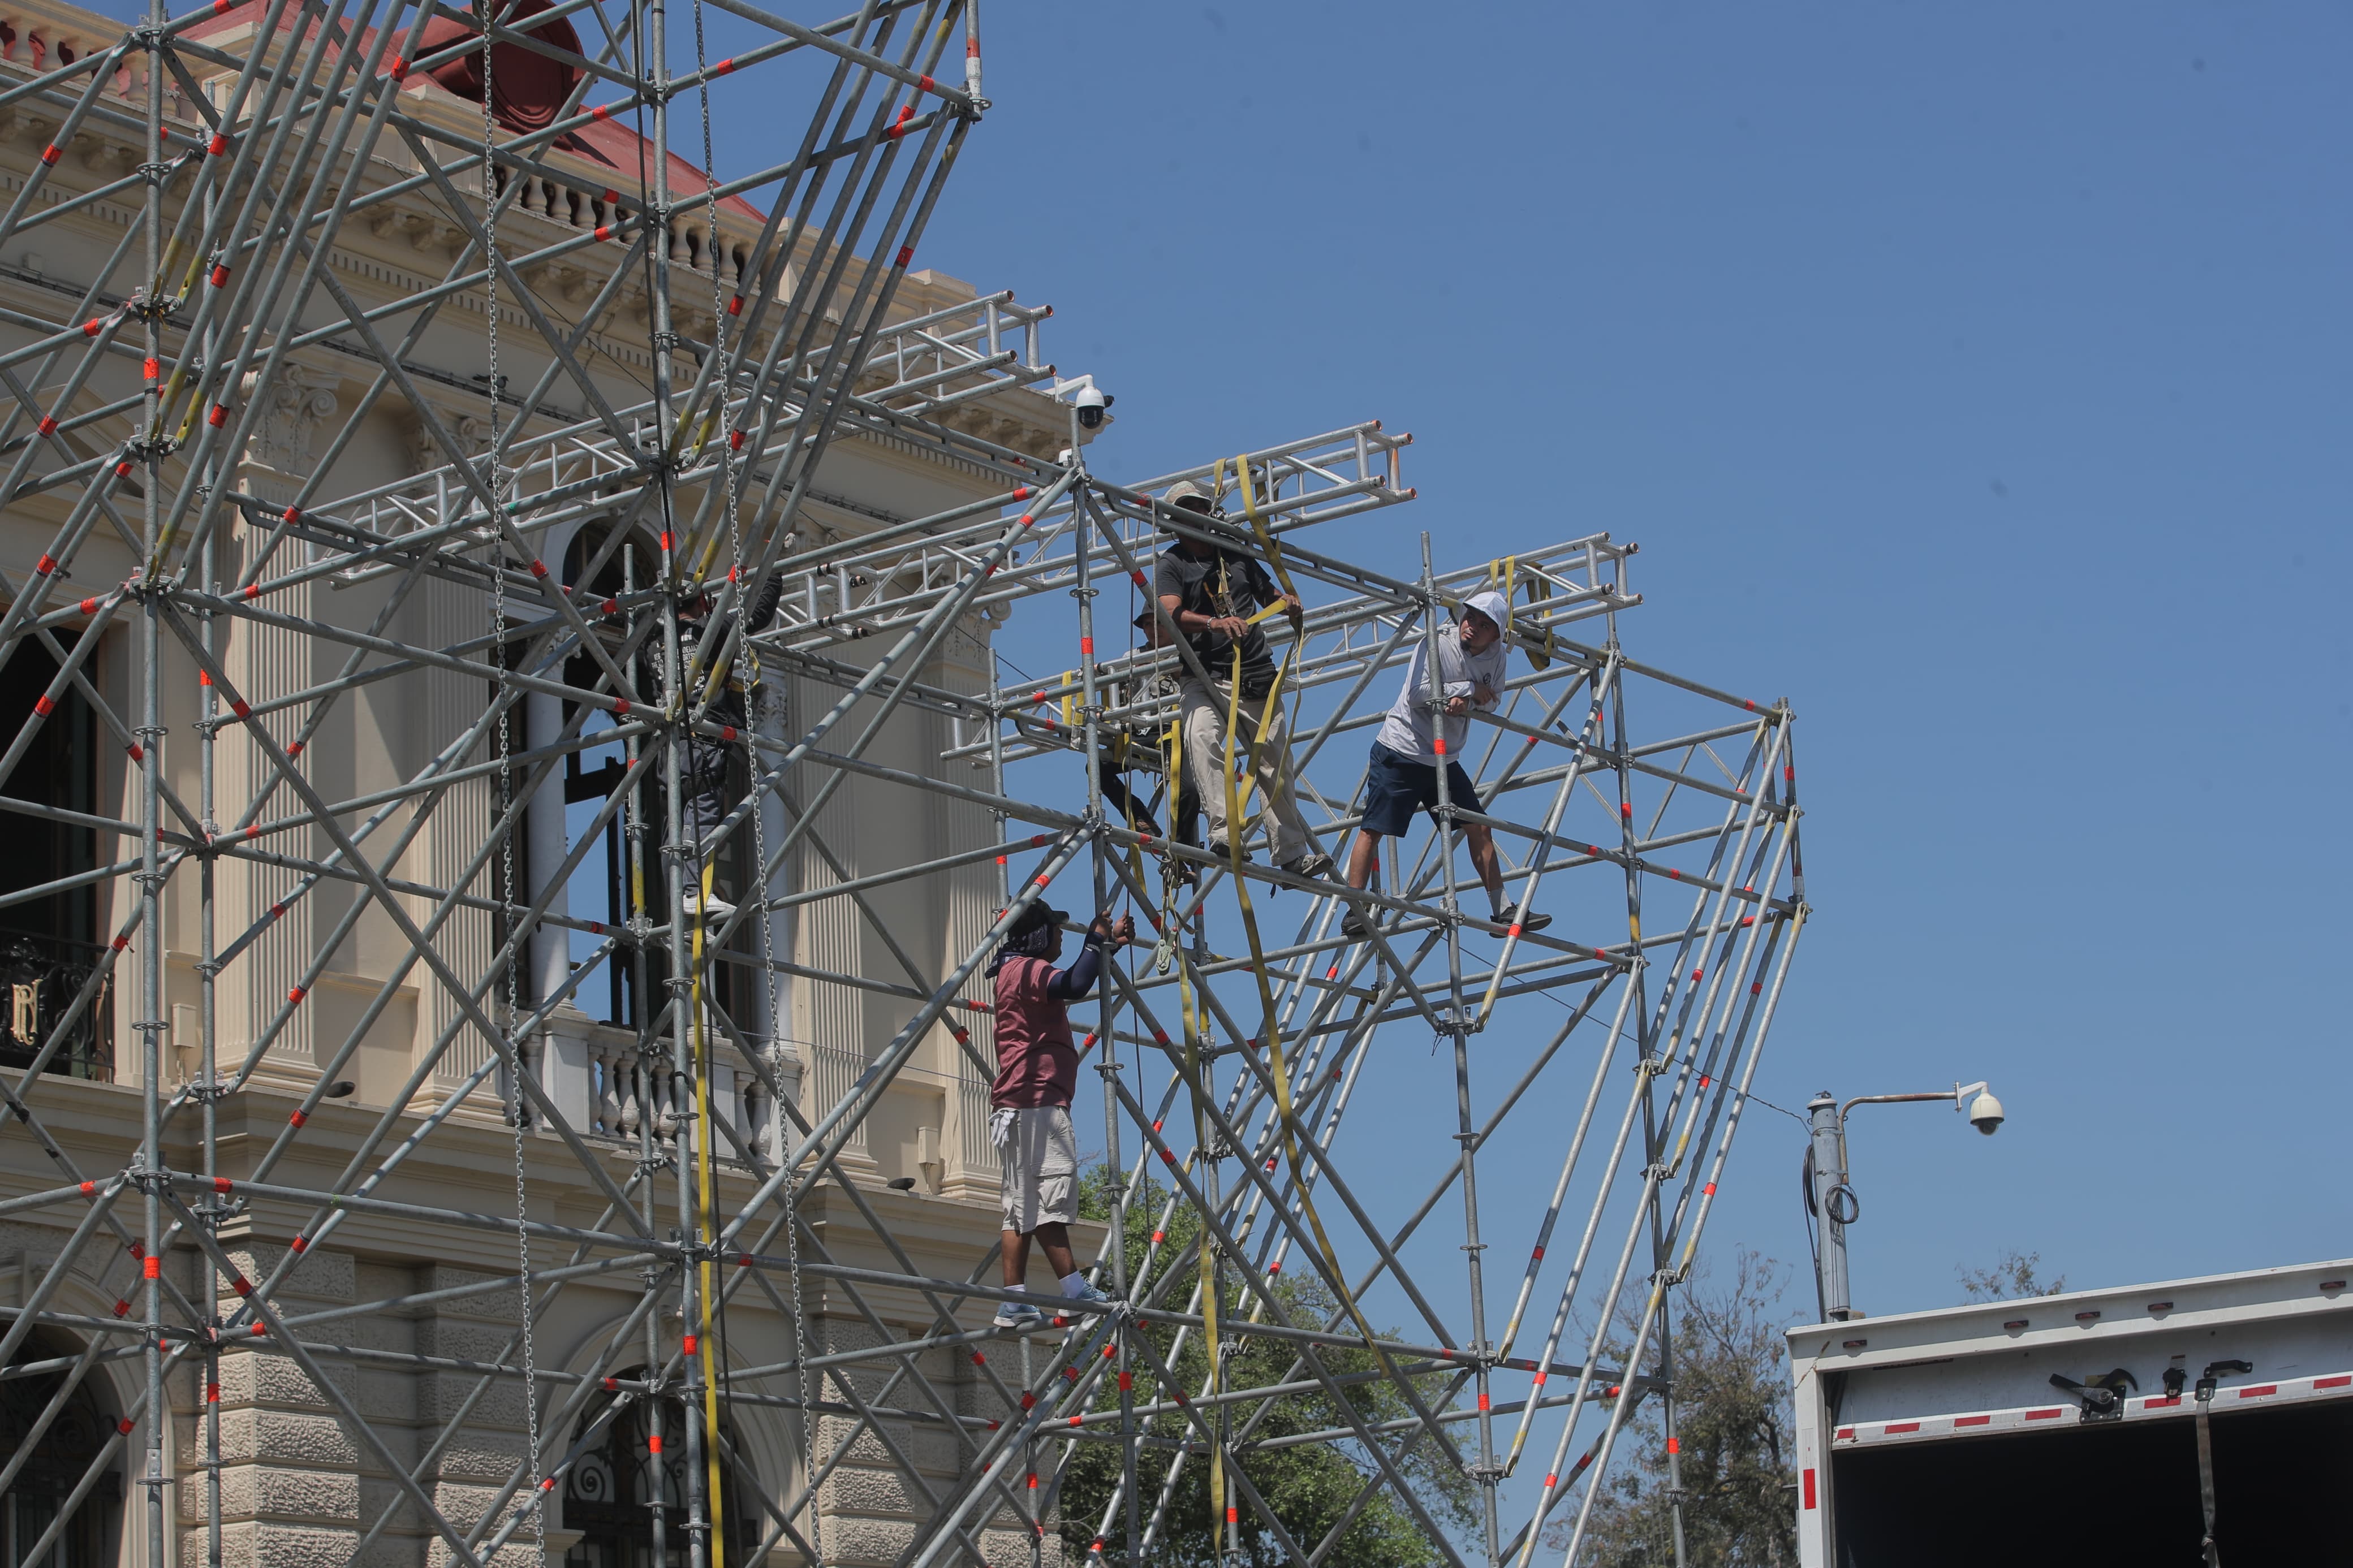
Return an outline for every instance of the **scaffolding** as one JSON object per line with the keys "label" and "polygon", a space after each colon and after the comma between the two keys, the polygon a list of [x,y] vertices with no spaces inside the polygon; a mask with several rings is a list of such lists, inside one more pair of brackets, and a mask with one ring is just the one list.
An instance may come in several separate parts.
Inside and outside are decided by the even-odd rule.
{"label": "scaffolding", "polygon": [[[2,1136],[38,1149],[58,1184],[8,1194],[0,1215],[62,1236],[57,1261],[0,1322],[0,1364],[71,1385],[102,1360],[136,1363],[142,1388],[74,1495],[128,1456],[148,1565],[220,1555],[222,1368],[262,1351],[291,1359],[393,1489],[353,1563],[399,1516],[431,1536],[435,1562],[546,1549],[543,1502],[634,1408],[685,1460],[656,1471],[654,1535],[681,1510],[694,1568],[748,1554],[862,1562],[826,1538],[821,1500],[853,1449],[897,1468],[913,1522],[902,1564],[988,1562],[985,1530],[1022,1521],[1031,1551],[1141,1563],[1185,1526],[1181,1482],[1208,1476],[1229,1551],[1248,1527],[1288,1562],[1338,1562],[1345,1532],[1376,1503],[1408,1517],[1451,1564],[1574,1561],[1600,1479],[1644,1401],[1673,1433],[1671,1291],[1687,1278],[1806,917],[1790,712],[1631,658],[1634,548],[1602,532],[1483,561],[1368,564],[1334,524],[1411,500],[1407,439],[1372,422],[1205,462],[1142,483],[1095,475],[1073,405],[1054,457],[965,416],[1010,387],[1051,392],[1047,312],[1007,293],[911,314],[895,301],[944,181],[986,107],[971,0],[875,0],[842,21],[808,26],[711,0],[765,40],[689,69],[662,1],[517,3],[489,20],[406,0],[156,8],[115,41],[0,83],[0,109],[53,127],[1,216],[1,251],[93,201],[138,210],[135,232],[53,310],[9,313],[0,456],[12,512],[56,512],[37,562],[10,569],[0,657],[38,647],[57,671],[0,763],[14,770],[70,699],[131,760],[119,811],[0,801],[123,847],[11,904],[96,889],[111,928],[92,958],[42,994],[31,1059],[0,1078]],[[1472,801],[1444,797],[1363,891],[1175,839],[1166,744],[1190,647],[1130,643],[1155,557],[1179,533],[1252,554],[1305,601],[1303,624],[1270,626],[1292,769],[1320,849],[1341,855],[1356,831],[1367,742],[1416,647],[1492,588],[1512,605],[1503,701],[1472,719]],[[963,1276],[922,1272],[894,1234],[892,1197],[849,1153],[921,1047],[955,1042],[960,1093],[987,1082],[986,963],[1034,902],[1135,910],[1146,942],[1104,968],[1076,1111],[1102,1152],[1091,1273],[1109,1306],[1009,1292],[989,1284],[992,1234]],[[512,1243],[514,1269],[450,1295],[522,1289],[512,1337],[458,1355],[369,1349],[294,1309],[305,1268],[343,1226]],[[427,763],[396,787],[338,796],[305,750],[337,708],[380,681],[442,679]],[[287,1057],[307,1000],[364,913],[398,933],[397,968],[354,1022],[303,1037],[297,1105],[274,1133],[224,1130],[225,1108]],[[818,531],[821,458],[849,439],[930,454],[988,476],[988,499]],[[433,1050],[344,1152],[322,1161],[302,1136],[406,978],[443,1020]],[[362,367],[365,386],[300,483],[266,494],[241,466],[301,352],[325,348]],[[416,200],[453,238],[439,286],[369,306],[329,264],[338,232]],[[837,797],[880,785],[990,827],[951,856],[866,865],[828,842]],[[55,1123],[102,1008],[126,1012],[139,1124],[101,1164]],[[484,1117],[512,1132],[516,1206],[505,1213],[421,1201],[402,1169]],[[810,106],[805,130],[773,165],[682,186],[673,147],[711,167],[710,98],[751,91]],[[434,1371],[466,1389],[423,1459],[385,1445],[336,1366]],[[1296,1536],[1257,1487],[1253,1458],[1307,1443],[1338,1446],[1362,1489],[1318,1539]],[[455,1513],[422,1483],[494,1390],[520,1392],[527,1447],[501,1485]],[[1410,1150],[1343,1152],[1351,1107],[1394,1076],[1441,1074],[1453,1091],[1413,1190]],[[596,986],[637,996],[633,1047],[599,1059],[583,1101],[550,1089],[552,1019]],[[839,1070],[781,1057],[787,982],[877,999],[889,1037],[812,1047],[850,1054]],[[943,956],[904,950],[883,898],[948,879],[992,878],[994,918]],[[985,681],[939,674],[942,648],[1018,614],[1062,627],[1068,670],[1018,678],[997,662]],[[334,461],[388,397],[417,410],[431,461],[367,488],[340,491]],[[249,1040],[216,1022],[282,918],[317,905],[282,1004]],[[533,1328],[569,1289],[638,1281],[586,1368],[546,1364]],[[604,122],[634,121],[651,153],[628,192],[580,190],[547,150]],[[797,1424],[789,1471],[730,1500],[731,1411],[784,1411]],[[647,395],[622,405],[582,360],[643,282]],[[556,893],[607,830],[632,893],[616,920],[557,910]],[[433,384],[414,352],[459,300],[487,325],[480,375]],[[140,1271],[112,1318],[55,1298],[75,1259],[127,1248]],[[827,910],[892,958],[876,973],[831,968],[791,940],[792,921]],[[53,184],[60,150],[94,132],[136,144],[137,169],[99,184]],[[527,128],[492,110],[519,60],[561,66],[570,87]],[[404,79],[473,62],[479,126],[437,116],[402,90]],[[1512,923],[1490,921],[1458,855],[1469,829],[1491,832],[1504,858]],[[726,1309],[774,1310],[794,1347],[762,1364],[730,1358]],[[734,773],[724,819],[684,816],[696,742],[724,750]],[[469,818],[471,858],[421,876],[407,852],[438,812]],[[1416,1479],[1417,1455],[1470,1479],[1475,1521],[1441,1522]],[[239,637],[322,673],[254,691],[224,653]],[[248,921],[216,896],[223,868],[266,866],[284,891]],[[410,595],[455,593],[478,608],[404,641],[390,629]],[[1112,1456],[1109,1497],[1074,1519],[1061,1488],[1083,1452]],[[575,310],[548,307],[549,279],[586,251],[607,257]],[[896,1433],[920,1426],[954,1453],[953,1485],[936,1487]],[[1482,1199],[1480,1177],[1556,1171],[1544,1201]],[[199,671],[201,710],[168,733],[167,668]],[[1317,1394],[1333,1424],[1269,1436],[1282,1401]],[[317,612],[322,596],[367,587],[385,607],[365,626]],[[103,544],[139,563],[125,581],[66,586]],[[202,981],[176,1027],[164,929]],[[175,1439],[169,1379],[186,1369],[210,1393]],[[533,1205],[549,1159],[597,1209]],[[754,235],[722,234],[722,208],[753,193],[768,205]],[[1159,498],[1181,479],[1220,497],[1214,516]],[[1053,1315],[1028,1335],[989,1318],[1013,1300]],[[727,709],[726,670],[753,670],[750,719]],[[26,1361],[35,1330],[62,1331],[75,1355]],[[561,569],[542,558],[560,534],[591,542]],[[111,634],[127,679],[96,676]]]}

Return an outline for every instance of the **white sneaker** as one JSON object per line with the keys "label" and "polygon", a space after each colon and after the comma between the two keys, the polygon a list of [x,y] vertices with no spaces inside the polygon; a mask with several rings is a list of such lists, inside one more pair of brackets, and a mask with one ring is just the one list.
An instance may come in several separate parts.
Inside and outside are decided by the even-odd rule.
{"label": "white sneaker", "polygon": [[736,912],[736,906],[714,894],[706,899],[698,889],[690,889],[685,896],[684,905],[686,915],[691,919],[700,917],[706,923],[714,923],[725,921]]}
{"label": "white sneaker", "polygon": [[993,1321],[997,1328],[1026,1332],[1045,1327],[1045,1318],[1039,1309],[1025,1303],[1008,1302],[1000,1305]]}

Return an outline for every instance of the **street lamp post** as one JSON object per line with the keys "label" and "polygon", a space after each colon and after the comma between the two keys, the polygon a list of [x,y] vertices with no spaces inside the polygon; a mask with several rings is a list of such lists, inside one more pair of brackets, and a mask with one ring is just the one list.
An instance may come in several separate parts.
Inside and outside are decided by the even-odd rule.
{"label": "street lamp post", "polygon": [[2003,1108],[1983,1080],[1944,1091],[1857,1097],[1841,1103],[1826,1089],[1809,1102],[1810,1142],[1805,1170],[1805,1194],[1810,1212],[1820,1218],[1821,1230],[1816,1262],[1819,1298],[1823,1321],[1844,1321],[1855,1316],[1850,1300],[1845,1229],[1859,1218],[1860,1202],[1849,1183],[1845,1133],[1845,1117],[1856,1105],[1951,1100],[1980,1132],[1989,1136],[2004,1121]]}

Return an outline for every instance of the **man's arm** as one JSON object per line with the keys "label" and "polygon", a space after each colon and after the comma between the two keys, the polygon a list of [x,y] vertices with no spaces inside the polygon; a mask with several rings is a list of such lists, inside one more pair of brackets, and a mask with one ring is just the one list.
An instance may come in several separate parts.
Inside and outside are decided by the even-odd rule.
{"label": "man's arm", "polygon": [[784,571],[778,569],[771,573],[768,583],[763,590],[746,624],[750,634],[765,630],[776,613],[786,586]]}
{"label": "man's arm", "polygon": [[1104,915],[1098,915],[1088,931],[1080,956],[1068,970],[1055,970],[1050,976],[1046,987],[1049,996],[1064,1002],[1081,999],[1092,992],[1099,975],[1103,952],[1107,945],[1123,944],[1134,941],[1133,916],[1123,916],[1115,925]]}
{"label": "man's arm", "polygon": [[1184,609],[1182,596],[1177,595],[1162,595],[1159,601],[1180,632],[1188,635],[1217,633],[1237,641],[1247,633],[1247,625],[1238,616],[1212,616],[1206,614]]}

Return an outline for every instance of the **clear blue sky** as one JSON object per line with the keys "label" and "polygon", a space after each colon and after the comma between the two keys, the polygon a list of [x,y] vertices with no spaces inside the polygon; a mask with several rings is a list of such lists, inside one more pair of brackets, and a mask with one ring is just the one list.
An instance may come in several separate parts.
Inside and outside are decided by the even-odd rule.
{"label": "clear blue sky", "polygon": [[[1638,7],[994,6],[985,13],[992,100],[918,260],[1057,306],[1049,354],[1116,393],[1119,423],[1092,450],[1099,470],[1136,477],[1370,416],[1413,432],[1418,504],[1381,514],[1349,548],[1406,570],[1428,528],[1466,562],[1602,527],[1646,547],[1629,644],[1672,667],[1794,701],[1804,751],[1812,924],[1757,1089],[1783,1102],[1992,1079],[2012,1119],[1991,1141],[1935,1106],[1857,1112],[1854,1297],[1875,1313],[1954,1301],[1957,1268],[2017,1246],[2083,1286],[2287,1262],[2353,1252],[2341,1181],[2348,763],[2347,280],[2353,273],[2346,10],[2319,5],[1895,7],[1672,4]],[[1801,1260],[1795,1124],[1761,1113],[1748,1121],[1711,1238]]]}

